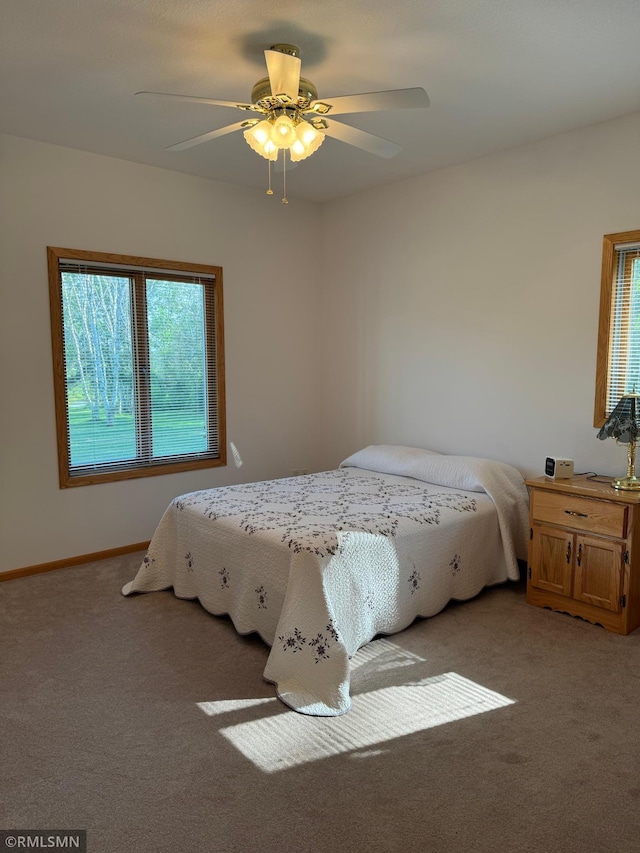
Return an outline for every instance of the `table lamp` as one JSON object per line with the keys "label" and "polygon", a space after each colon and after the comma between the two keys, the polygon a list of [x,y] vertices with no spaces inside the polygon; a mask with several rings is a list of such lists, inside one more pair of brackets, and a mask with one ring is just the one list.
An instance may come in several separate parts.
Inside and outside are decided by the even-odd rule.
{"label": "table lamp", "polygon": [[640,478],[635,476],[635,463],[636,441],[640,431],[640,395],[634,391],[623,396],[615,407],[598,433],[598,438],[602,440],[611,437],[615,438],[618,443],[628,444],[628,468],[626,477],[612,480],[612,488],[627,490],[640,490]]}

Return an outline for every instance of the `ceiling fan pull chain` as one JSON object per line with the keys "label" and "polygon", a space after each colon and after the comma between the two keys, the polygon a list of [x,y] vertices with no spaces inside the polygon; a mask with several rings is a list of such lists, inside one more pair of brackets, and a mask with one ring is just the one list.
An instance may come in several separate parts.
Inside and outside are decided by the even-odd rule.
{"label": "ceiling fan pull chain", "polygon": [[283,193],[282,204],[288,204],[288,200],[286,197],[286,150],[283,150]]}
{"label": "ceiling fan pull chain", "polygon": [[273,195],[273,192],[271,188],[271,161],[269,158],[268,163],[268,188],[266,192],[267,195]]}

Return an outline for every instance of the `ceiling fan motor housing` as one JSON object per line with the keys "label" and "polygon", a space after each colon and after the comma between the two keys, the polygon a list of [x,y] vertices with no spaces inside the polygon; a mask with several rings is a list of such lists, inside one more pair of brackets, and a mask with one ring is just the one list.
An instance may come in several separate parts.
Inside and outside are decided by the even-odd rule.
{"label": "ceiling fan motor housing", "polygon": [[294,45],[286,43],[276,43],[278,44],[272,45],[270,49],[276,51],[290,55],[299,58],[300,56],[300,52],[298,47]]}
{"label": "ceiling fan motor housing", "polygon": [[[270,84],[269,77],[264,77],[257,82],[253,87],[251,95],[251,100],[253,104],[259,105],[261,100],[269,98],[282,93],[272,93]],[[312,82],[301,77],[299,82],[298,99],[302,99],[309,102],[317,100],[318,96],[316,87]]]}

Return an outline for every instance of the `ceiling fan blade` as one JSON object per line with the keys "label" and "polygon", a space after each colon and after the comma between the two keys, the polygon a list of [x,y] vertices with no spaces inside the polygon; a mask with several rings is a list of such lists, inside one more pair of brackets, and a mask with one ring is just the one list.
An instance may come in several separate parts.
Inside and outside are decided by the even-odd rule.
{"label": "ceiling fan blade", "polygon": [[342,96],[312,101],[309,111],[322,115],[328,114],[335,115],[352,113],[398,109],[406,109],[425,108],[429,106],[430,102],[426,91],[420,87]]}
{"label": "ceiling fan blade", "polygon": [[135,93],[136,96],[140,95],[150,97],[179,100],[204,104],[229,107],[260,112],[264,112],[262,109],[252,104],[240,103],[215,99],[194,96],[157,92],[141,91]]}
{"label": "ceiling fan blade", "polygon": [[398,154],[401,150],[401,145],[353,127],[331,120],[321,131],[329,136],[383,158],[390,158]]}
{"label": "ceiling fan blade", "polygon": [[246,129],[257,122],[254,119],[253,121],[243,121],[217,129],[208,132],[183,141],[167,147],[165,150],[172,151],[184,150],[216,138],[242,129]]}
{"label": "ceiling fan blade", "polygon": [[298,97],[301,65],[301,58],[279,51],[270,49],[264,51],[272,95],[274,96],[285,94],[295,101]]}

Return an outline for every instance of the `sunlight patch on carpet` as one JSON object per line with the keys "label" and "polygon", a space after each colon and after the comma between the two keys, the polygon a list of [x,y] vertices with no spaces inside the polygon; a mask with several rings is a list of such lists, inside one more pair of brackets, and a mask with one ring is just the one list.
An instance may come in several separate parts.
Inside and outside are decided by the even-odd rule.
{"label": "sunlight patch on carpet", "polygon": [[292,712],[222,728],[220,733],[263,772],[271,773],[332,756],[381,744],[393,739],[514,704],[512,700],[455,673],[447,673],[400,686],[388,687],[353,697],[351,711],[340,717],[311,717]]}

